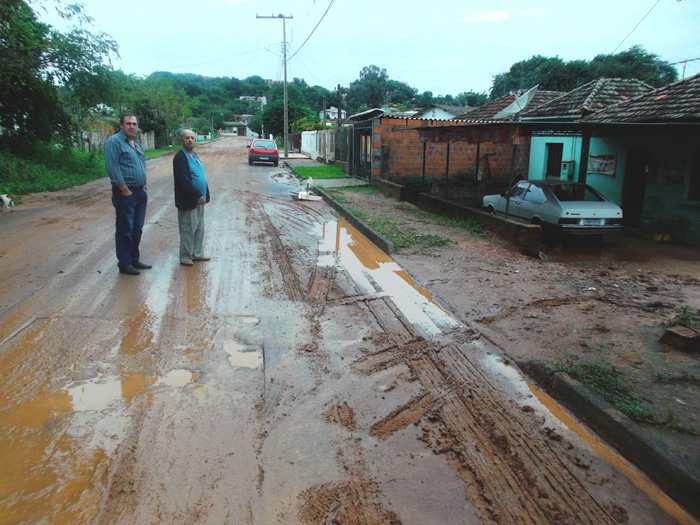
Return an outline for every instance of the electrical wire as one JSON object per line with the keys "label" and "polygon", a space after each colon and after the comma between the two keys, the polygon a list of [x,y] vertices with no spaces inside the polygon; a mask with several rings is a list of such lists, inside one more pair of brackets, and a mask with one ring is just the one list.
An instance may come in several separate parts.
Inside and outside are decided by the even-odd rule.
{"label": "electrical wire", "polygon": [[324,19],[328,12],[335,2],[335,0],[331,0],[326,10],[319,21],[306,39],[302,44],[288,60],[288,61],[292,59],[301,50],[311,37]]}
{"label": "electrical wire", "polygon": [[662,0],[657,0],[656,2],[651,8],[642,18],[629,33],[618,45],[613,51],[612,53],[613,55],[627,39],[639,26],[652,11],[660,2]]}

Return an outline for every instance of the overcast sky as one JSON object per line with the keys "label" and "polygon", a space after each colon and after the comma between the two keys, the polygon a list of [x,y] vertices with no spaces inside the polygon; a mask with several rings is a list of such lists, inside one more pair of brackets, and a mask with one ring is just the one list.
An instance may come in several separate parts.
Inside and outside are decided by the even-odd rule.
{"label": "overcast sky", "polygon": [[[115,68],[142,76],[158,71],[244,78],[255,74],[274,81],[283,79],[282,52],[283,21],[255,18],[281,14],[294,17],[286,22],[289,56],[288,79],[303,78],[310,84],[332,89],[338,84],[345,86],[358,78],[361,68],[372,64],[386,69],[390,79],[403,81],[420,91],[454,95],[466,91],[489,91],[494,74],[507,71],[512,64],[538,54],[570,60],[590,60],[597,55],[621,51],[638,44],[670,63],[700,58],[700,0],[486,0],[264,0],[147,0],[120,2],[112,0],[82,0],[86,13],[95,18],[91,31],[104,31],[120,44],[120,57],[114,61]],[[64,30],[65,26],[51,10],[40,19]],[[700,59],[686,64],[685,77],[700,73]],[[304,43],[320,20],[317,30]],[[684,65],[678,64],[679,79]]]}

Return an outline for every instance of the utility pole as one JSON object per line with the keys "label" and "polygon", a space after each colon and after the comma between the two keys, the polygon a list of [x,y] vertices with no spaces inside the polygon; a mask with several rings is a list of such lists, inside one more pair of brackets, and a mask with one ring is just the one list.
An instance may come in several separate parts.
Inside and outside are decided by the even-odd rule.
{"label": "utility pole", "polygon": [[340,84],[338,84],[337,89],[338,94],[337,97],[338,109],[337,124],[339,128],[340,126],[342,114],[342,103],[341,92],[341,88]]}
{"label": "utility pole", "polygon": [[261,19],[281,19],[283,22],[283,52],[284,74],[284,90],[283,88],[284,96],[284,158],[288,158],[288,130],[289,126],[288,119],[288,104],[287,81],[287,55],[286,32],[286,20],[294,17],[281,14],[278,15],[264,16],[256,15],[256,18]]}

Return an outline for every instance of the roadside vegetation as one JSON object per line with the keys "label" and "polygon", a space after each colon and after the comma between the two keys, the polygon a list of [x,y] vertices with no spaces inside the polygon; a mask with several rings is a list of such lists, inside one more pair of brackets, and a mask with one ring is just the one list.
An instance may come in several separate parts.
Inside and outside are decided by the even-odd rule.
{"label": "roadside vegetation", "polygon": [[0,148],[0,194],[9,194],[15,196],[28,193],[59,190],[82,184],[86,182],[106,176],[104,158],[101,152],[84,153],[68,147],[64,147],[39,142],[25,145],[22,151],[11,152],[7,147]]}
{"label": "roadside vegetation", "polygon": [[691,329],[700,331],[700,311],[693,311],[688,307],[683,307],[675,317],[668,323],[668,327],[680,326]]}
{"label": "roadside vegetation", "polygon": [[397,208],[417,216],[430,220],[439,225],[461,228],[467,231],[471,236],[484,237],[487,235],[483,227],[477,222],[472,219],[463,219],[447,217],[424,211],[418,208],[404,204],[398,204]]}
{"label": "roadside vegetation", "polygon": [[[662,415],[655,414],[650,410],[641,406],[640,401],[642,397],[629,386],[625,375],[609,363],[604,361],[594,362],[580,360],[576,356],[568,355],[557,363],[557,368],[571,377],[585,385],[598,395],[635,422],[668,428],[680,432],[693,435],[700,435],[698,431],[677,421],[673,413]],[[665,377],[657,374],[655,381],[662,383],[671,383],[676,382],[694,384],[698,379],[692,376],[674,377]]]}
{"label": "roadside vegetation", "polygon": [[160,157],[172,153],[177,152],[180,146],[171,146],[169,147],[165,147],[152,150],[147,150],[143,152],[148,160],[149,159]]}

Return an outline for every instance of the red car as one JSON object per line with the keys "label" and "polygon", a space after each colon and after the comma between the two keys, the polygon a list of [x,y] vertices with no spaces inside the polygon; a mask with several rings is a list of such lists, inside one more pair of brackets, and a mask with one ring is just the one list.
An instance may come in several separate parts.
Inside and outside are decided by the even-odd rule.
{"label": "red car", "polygon": [[249,146],[248,162],[250,166],[255,162],[270,162],[274,164],[274,166],[278,166],[279,160],[279,153],[277,145],[273,140],[265,139],[255,139]]}

